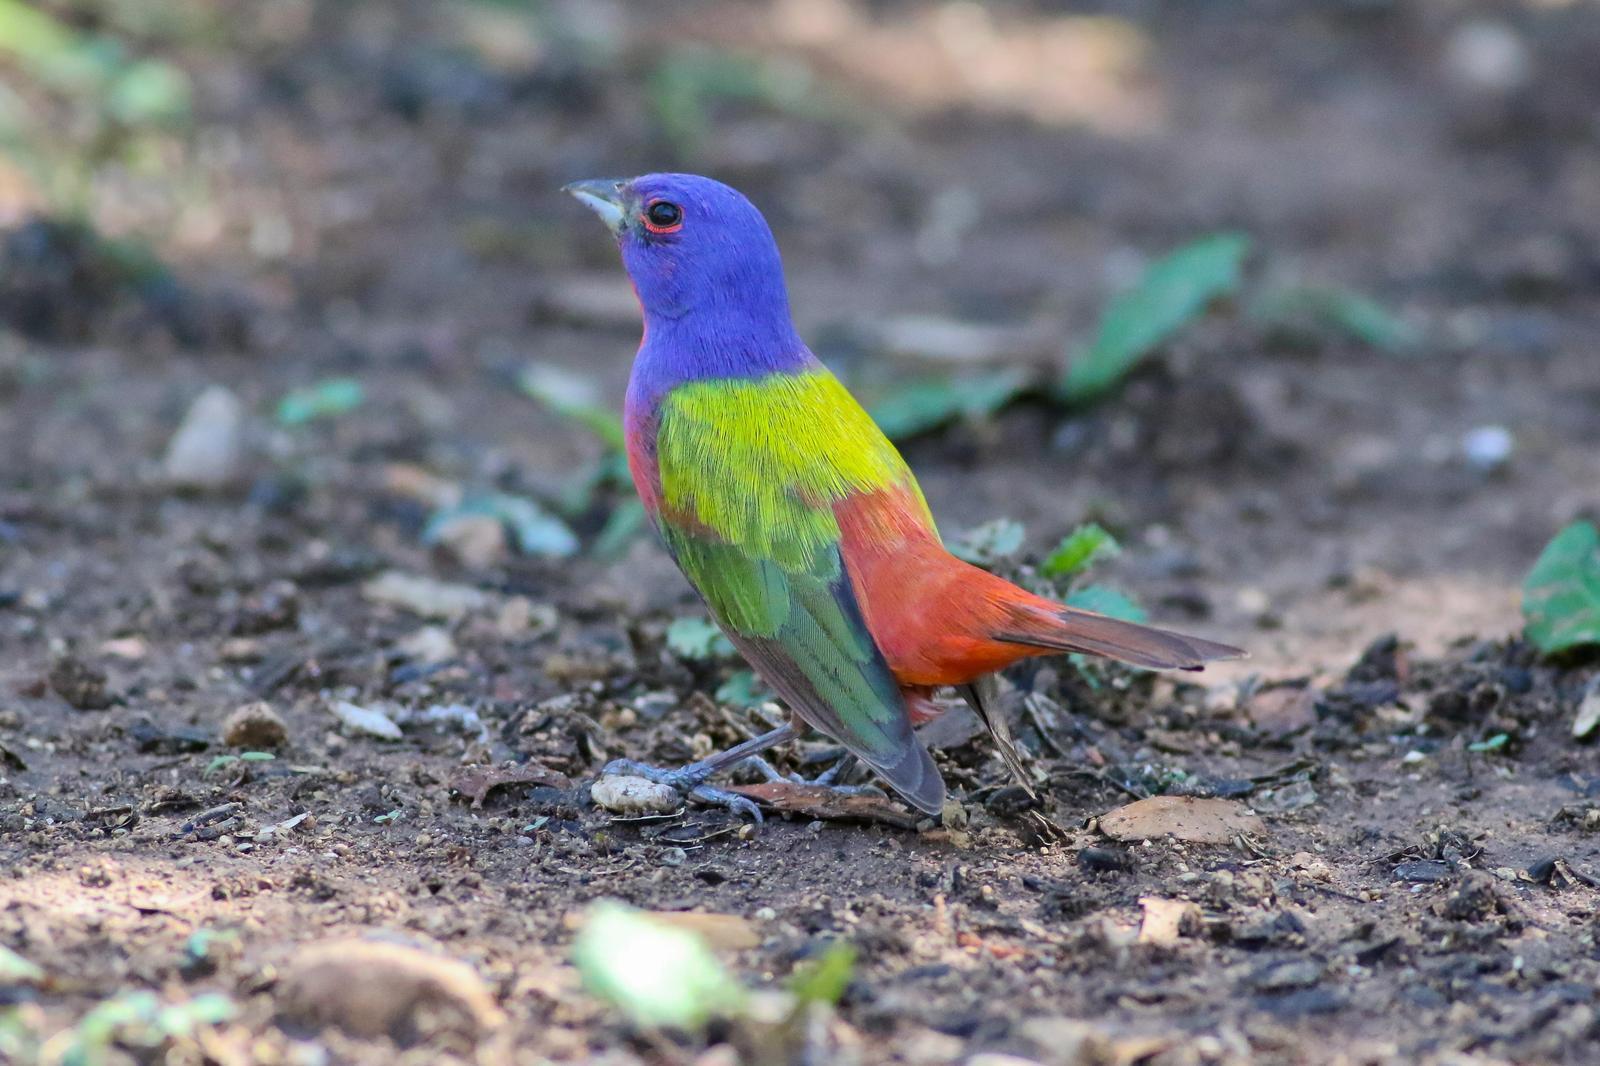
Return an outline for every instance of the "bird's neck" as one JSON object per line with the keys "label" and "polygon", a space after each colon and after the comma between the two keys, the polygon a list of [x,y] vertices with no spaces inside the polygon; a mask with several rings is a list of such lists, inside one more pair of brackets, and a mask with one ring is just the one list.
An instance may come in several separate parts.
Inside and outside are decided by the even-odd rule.
{"label": "bird's neck", "polygon": [[645,331],[633,366],[628,395],[628,408],[641,412],[653,409],[667,393],[679,385],[711,379],[751,379],[775,373],[793,373],[815,368],[819,362],[797,335],[785,304],[726,306],[674,316],[645,314]]}

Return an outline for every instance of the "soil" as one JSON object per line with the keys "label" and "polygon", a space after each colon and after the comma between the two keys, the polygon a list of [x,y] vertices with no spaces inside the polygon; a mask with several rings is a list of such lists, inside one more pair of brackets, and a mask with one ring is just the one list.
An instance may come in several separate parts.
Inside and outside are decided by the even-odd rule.
{"label": "soil", "polygon": [[[120,291],[86,242],[37,225],[5,252],[30,313],[0,347],[0,940],[47,975],[4,992],[26,1024],[51,1034],[128,990],[230,996],[242,1013],[172,1056],[239,1062],[735,1062],[709,1034],[638,1034],[579,988],[568,960],[575,920],[592,900],[743,916],[760,940],[726,957],[747,984],[769,988],[836,938],[859,950],[855,980],[810,1041],[810,1062],[963,1062],[984,1052],[1046,1062],[1593,1062],[1600,1035],[1600,759],[1569,728],[1595,660],[1546,661],[1519,640],[1518,582],[1554,531],[1600,506],[1600,12],[1583,4],[1111,3],[1075,18],[1049,4],[921,5],[551,5],[543,51],[502,34],[494,63],[465,51],[454,5],[329,2],[241,15],[226,38],[175,49],[195,77],[207,199],[145,205],[174,281]],[[935,829],[772,816],[758,830],[717,809],[621,821],[589,804],[585,783],[612,757],[680,763],[767,728],[762,714],[708,698],[739,663],[684,661],[665,646],[666,624],[699,608],[661,550],[640,538],[618,559],[457,558],[420,543],[432,483],[551,497],[601,446],[511,387],[530,359],[585,375],[616,405],[637,327],[605,234],[557,189],[575,178],[669,166],[708,171],[745,189],[775,225],[802,330],[853,381],[929,370],[858,342],[889,315],[991,323],[1052,341],[999,359],[1057,366],[1146,256],[1219,228],[1251,235],[1253,282],[1352,286],[1395,308],[1424,338],[1406,353],[1266,330],[1240,306],[1211,315],[1092,411],[1069,415],[1034,402],[905,445],[947,534],[1005,514],[1026,522],[1029,557],[1087,518],[1115,528],[1126,550],[1104,573],[1165,623],[1250,648],[1252,659],[1181,679],[1035,663],[1011,675],[1020,745],[1040,777],[1038,801],[1014,787],[993,751],[952,718],[937,756],[960,808]],[[404,1017],[298,1025],[296,974],[313,942],[375,933],[470,964],[489,989],[456,1026]],[[826,109],[713,101],[704,129],[669,140],[650,104],[651,70],[696,42],[810,65]],[[161,478],[161,458],[190,401],[214,383],[244,400],[243,472],[220,489],[177,491]],[[1261,830],[1217,844],[1108,839],[1096,818],[1152,793],[1229,798],[1260,814]],[[387,570],[473,587],[482,595],[455,618],[427,620],[363,591]],[[368,398],[354,411],[288,428],[271,417],[282,394],[335,374],[359,377]],[[334,700],[407,709],[463,704],[477,720],[408,723],[400,741],[340,729]],[[1056,100],[1026,80],[1048,42],[1122,42],[1083,61],[1081,93]],[[982,68],[964,95],[924,59],[954,38]],[[1503,426],[1515,443],[1504,462],[1469,462],[1464,435]],[[483,789],[482,768],[511,765],[540,777]],[[812,768],[825,744],[778,752],[783,769]],[[576,525],[589,540],[619,497],[604,495]],[[276,757],[238,760],[225,732]]]}

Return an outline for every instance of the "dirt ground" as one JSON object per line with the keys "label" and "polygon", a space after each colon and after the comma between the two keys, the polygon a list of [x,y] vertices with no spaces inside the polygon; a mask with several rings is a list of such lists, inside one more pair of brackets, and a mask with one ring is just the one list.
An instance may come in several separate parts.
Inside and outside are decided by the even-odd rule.
{"label": "dirt ground", "polygon": [[[594,899],[743,916],[760,941],[726,956],[747,984],[767,988],[840,937],[860,951],[856,979],[800,1057],[819,1062],[951,1063],[1007,1054],[1043,1063],[1594,1062],[1600,1045],[1600,759],[1569,730],[1595,661],[1545,662],[1519,640],[1518,583],[1550,535],[1600,502],[1600,10],[1586,4],[1346,3],[916,5],[912,3],[550,5],[531,41],[426,2],[247,5],[226,38],[174,51],[195,77],[205,198],[124,205],[156,236],[181,288],[165,300],[91,290],[64,240],[7,244],[11,276],[43,278],[28,298],[72,313],[0,335],[0,937],[46,976],[0,992],[23,1024],[53,1034],[119,993],[226,994],[241,1011],[174,1062],[736,1062],[719,1038],[637,1034],[579,989],[568,959],[575,917]],[[1016,670],[1019,741],[1047,783],[1031,805],[984,742],[951,727],[937,756],[966,817],[926,831],[772,816],[758,832],[715,810],[617,822],[587,802],[586,782],[611,757],[681,762],[766,728],[758,713],[707,699],[739,664],[683,661],[664,645],[666,624],[699,608],[661,550],[640,538],[618,559],[462,561],[421,544],[428,485],[495,488],[548,499],[600,446],[511,387],[514,369],[532,360],[586,375],[617,405],[637,327],[613,249],[563,181],[668,167],[704,170],[742,187],[767,213],[783,246],[801,331],[853,381],[938,366],[872,342],[874,325],[909,314],[1002,327],[1001,362],[1059,364],[1145,257],[1220,228],[1252,236],[1252,278],[1354,287],[1395,308],[1424,338],[1412,352],[1274,335],[1237,307],[1212,315],[1102,405],[1073,416],[1034,402],[905,445],[947,535],[1004,514],[1025,521],[1030,558],[1087,518],[1115,528],[1127,549],[1106,572],[1164,623],[1249,647],[1252,659],[1184,679],[1115,673],[1096,687],[1059,662]],[[406,1009],[373,1039],[305,1025],[304,950],[315,941],[375,933],[470,964],[489,991],[451,1025]],[[696,41],[809,69],[818,109],[719,101],[702,129],[666,133],[647,101],[652,69]],[[160,478],[161,457],[188,404],[209,384],[230,387],[246,407],[244,475],[222,490],[177,493]],[[1261,831],[1217,845],[1110,841],[1094,819],[1157,792],[1241,799],[1263,818]],[[482,727],[412,722],[398,741],[341,730],[332,701],[412,708],[464,704]],[[456,618],[426,619],[363,591],[386,570],[479,589]],[[357,410],[287,429],[271,415],[284,392],[336,374],[358,377],[368,396]],[[223,720],[264,699],[287,726],[273,761],[227,759]],[[509,763],[556,770],[574,783],[497,786],[472,805],[473,768]],[[1475,465],[1462,439],[1483,426],[1511,432],[1509,459]],[[1147,899],[1191,902],[1168,936],[1146,921]],[[349,982],[403,999],[355,954]],[[791,769],[826,746],[805,743],[779,757]],[[612,499],[576,523],[592,539]]]}

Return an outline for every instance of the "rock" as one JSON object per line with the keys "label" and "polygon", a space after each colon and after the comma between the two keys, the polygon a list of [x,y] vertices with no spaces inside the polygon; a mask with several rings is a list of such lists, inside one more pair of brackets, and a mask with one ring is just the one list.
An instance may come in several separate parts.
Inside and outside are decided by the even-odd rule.
{"label": "rock", "polygon": [[278,578],[245,597],[233,621],[233,633],[242,637],[295,627],[299,619],[301,600],[299,589],[292,581]]}
{"label": "rock", "polygon": [[[1112,1031],[1091,1022],[1072,1018],[1047,1016],[1023,1019],[1018,1028],[1021,1039],[1038,1053],[1040,1060],[1058,1065],[1139,1061],[1133,1057],[1124,1058],[1118,1054],[1118,1041]],[[1146,1050],[1147,1056],[1160,1048]]]}
{"label": "rock", "polygon": [[429,625],[421,628],[396,643],[395,648],[405,659],[414,663],[429,665],[445,662],[456,657],[457,647],[449,631],[441,627]]}
{"label": "rock", "polygon": [[462,565],[476,569],[488,568],[503,563],[509,555],[509,547],[504,524],[493,515],[468,513],[453,516],[431,530],[431,541]]}
{"label": "rock", "polygon": [[525,596],[511,596],[505,600],[495,618],[495,630],[498,635],[507,639],[544,634],[554,630],[560,620],[554,607],[545,603],[536,604]]}
{"label": "rock", "polygon": [[229,714],[224,721],[222,729],[224,742],[228,747],[256,750],[278,748],[286,743],[288,735],[286,724],[267,702],[259,701],[242,705]]}
{"label": "rock", "polygon": [[1230,843],[1238,836],[1265,833],[1265,825],[1241,804],[1231,800],[1170,796],[1155,796],[1130,803],[1101,816],[1098,821],[1100,830],[1112,838],[1124,842],[1170,837],[1183,842],[1214,844]]}
{"label": "rock", "polygon": [[319,942],[301,949],[286,968],[278,1002],[280,1015],[293,1024],[314,1028],[334,1026],[354,1036],[370,1039],[386,1036],[405,1047],[443,1027],[476,1039],[505,1021],[485,982],[466,963],[402,944],[355,939]]}
{"label": "rock", "polygon": [[52,664],[48,676],[49,685],[59,696],[76,709],[85,710],[98,710],[108,708],[113,701],[108,688],[108,679],[104,671],[69,654],[59,658]]}
{"label": "rock", "polygon": [[142,661],[148,654],[148,643],[142,638],[136,635],[105,640],[99,647],[99,654],[132,662]]}
{"label": "rock", "polygon": [[372,707],[364,707],[344,700],[334,700],[328,707],[346,728],[354,732],[391,740],[402,740],[402,733],[398,725],[382,710]]}
{"label": "rock", "polygon": [[1498,425],[1488,425],[1474,428],[1462,436],[1460,446],[1464,458],[1471,467],[1488,473],[1503,466],[1510,460],[1515,447],[1515,440],[1509,429]]}
{"label": "rock", "polygon": [[1578,707],[1572,726],[1572,735],[1575,739],[1582,740],[1588,739],[1600,726],[1600,675],[1597,675],[1588,685]]}
{"label": "rock", "polygon": [[1316,724],[1316,691],[1308,687],[1281,686],[1258,691],[1251,698],[1245,710],[1252,725],[1261,732],[1276,739],[1283,739],[1310,728]]}
{"label": "rock", "polygon": [[611,812],[624,815],[673,814],[685,805],[682,796],[671,786],[656,783],[640,777],[618,775],[602,777],[590,787],[590,796],[597,805]]}
{"label": "rock", "polygon": [[1534,70],[1533,58],[1528,46],[1516,30],[1504,22],[1488,19],[1473,19],[1462,24],[1451,35],[1446,45],[1444,60],[1449,76],[1469,91],[1490,95],[1503,95],[1521,88],[1531,80]]}
{"label": "rock", "polygon": [[237,476],[242,456],[243,406],[229,389],[215,384],[204,390],[192,403],[179,427],[169,442],[163,462],[163,472],[166,480],[179,488],[214,489],[230,484]]}
{"label": "rock", "polygon": [[455,620],[490,603],[490,597],[481,590],[469,586],[443,582],[427,577],[389,570],[366,582],[362,590],[365,597],[372,601],[402,608],[423,617]]}
{"label": "rock", "polygon": [[1146,896],[1140,899],[1143,915],[1138,935],[1138,942],[1159,945],[1172,945],[1183,935],[1193,935],[1201,928],[1201,915],[1198,907],[1189,901]]}

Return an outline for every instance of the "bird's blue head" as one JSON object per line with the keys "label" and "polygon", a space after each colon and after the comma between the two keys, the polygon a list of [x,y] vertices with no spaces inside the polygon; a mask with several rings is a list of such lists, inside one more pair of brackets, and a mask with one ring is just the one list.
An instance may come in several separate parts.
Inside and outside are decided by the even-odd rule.
{"label": "bird's blue head", "polygon": [[564,189],[596,212],[616,236],[624,263],[644,311],[647,348],[668,347],[683,376],[743,376],[790,367],[810,357],[794,332],[777,244],[763,216],[745,196],[721,182],[693,174],[659,173],[627,179],[598,179],[570,183]]}

